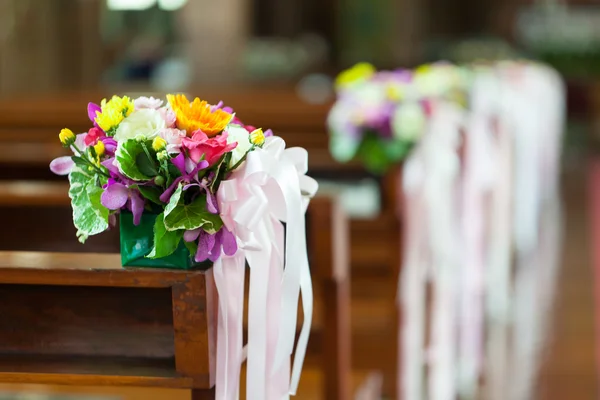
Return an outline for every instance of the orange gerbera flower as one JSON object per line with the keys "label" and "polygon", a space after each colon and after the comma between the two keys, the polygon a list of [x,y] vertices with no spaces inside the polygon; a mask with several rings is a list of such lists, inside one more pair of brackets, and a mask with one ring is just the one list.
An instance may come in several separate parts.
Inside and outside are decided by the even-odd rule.
{"label": "orange gerbera flower", "polygon": [[212,137],[223,131],[232,119],[233,115],[220,109],[216,109],[212,112],[210,106],[206,101],[202,101],[196,97],[192,103],[182,94],[167,95],[167,99],[176,115],[176,124],[178,129],[185,130],[188,137],[192,136],[193,132],[200,130],[205,133],[208,137]]}

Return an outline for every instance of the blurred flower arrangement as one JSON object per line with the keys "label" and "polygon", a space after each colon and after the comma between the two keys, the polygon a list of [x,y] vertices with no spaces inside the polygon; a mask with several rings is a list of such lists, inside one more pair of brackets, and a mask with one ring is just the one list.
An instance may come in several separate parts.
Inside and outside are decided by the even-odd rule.
{"label": "blurred flower arrangement", "polygon": [[335,159],[343,163],[357,158],[372,172],[379,174],[385,172],[388,168],[404,159],[410,150],[423,134],[433,98],[448,98],[459,104],[466,105],[466,86],[468,82],[468,70],[448,63],[439,63],[420,66],[414,70],[376,71],[372,64],[360,63],[340,73],[336,80],[337,99],[329,114],[327,122],[330,134],[330,151]]}
{"label": "blurred flower arrangement", "polygon": [[61,143],[72,150],[74,155],[54,159],[49,167],[54,173],[69,176],[74,223],[79,240],[83,243],[88,237],[105,231],[116,224],[116,215],[123,212],[132,213],[134,225],[138,225],[144,213],[157,214],[154,225],[154,246],[148,258],[160,258],[168,256],[179,247],[182,240],[196,262],[217,260],[221,254],[232,255],[237,251],[236,236],[223,224],[217,199],[220,183],[242,164],[249,153],[265,145],[272,133],[243,124],[235,115],[232,109],[221,104],[211,105],[197,98],[190,102],[183,94],[167,95],[167,103],[160,99],[141,97],[134,100],[128,97],[113,96],[110,100],[104,100],[98,105],[91,102],[88,106],[88,116],[94,126],[86,133],[76,134],[65,128],[58,134]]}

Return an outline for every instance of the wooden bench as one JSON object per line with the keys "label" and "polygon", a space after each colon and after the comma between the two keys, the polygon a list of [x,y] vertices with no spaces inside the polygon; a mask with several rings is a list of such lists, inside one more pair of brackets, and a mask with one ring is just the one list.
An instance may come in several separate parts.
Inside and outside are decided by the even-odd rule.
{"label": "wooden bench", "polygon": [[[308,227],[309,253],[317,298],[315,316],[315,334],[310,346],[318,348],[311,353],[319,353],[316,358],[321,365],[324,378],[323,398],[350,399],[350,352],[350,286],[348,262],[348,237],[347,220],[335,196],[317,196],[310,204],[307,221]],[[15,226],[14,230],[3,239],[0,250],[16,249],[23,250],[42,249],[47,251],[54,250],[82,252],[92,251],[105,252],[115,252],[119,250],[118,234],[116,230],[90,238],[90,244],[82,245],[77,242],[71,220],[70,202],[67,195],[68,187],[67,183],[22,181],[12,182],[0,182],[0,207],[7,218],[7,226]]]}
{"label": "wooden bench", "polygon": [[144,386],[192,389],[192,400],[213,398],[214,368],[216,293],[210,272],[137,269],[122,269],[119,255],[25,252],[0,252],[0,308],[3,314],[0,329],[0,382],[107,386]]}

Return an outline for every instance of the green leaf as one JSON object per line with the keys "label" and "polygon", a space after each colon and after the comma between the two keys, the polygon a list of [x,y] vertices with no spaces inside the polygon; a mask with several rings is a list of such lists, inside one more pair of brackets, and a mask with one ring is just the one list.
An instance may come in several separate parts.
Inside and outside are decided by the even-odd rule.
{"label": "green leaf", "polygon": [[152,186],[144,186],[140,185],[137,187],[143,197],[149,200],[158,205],[164,205],[164,203],[160,200],[160,196],[162,193],[160,189],[156,187]]}
{"label": "green leaf", "polygon": [[[147,156],[144,150],[142,143],[134,139],[130,139],[124,142],[119,143],[115,155],[120,172],[131,179],[139,181],[148,180],[152,179],[152,176],[145,173],[140,169],[140,165],[138,165],[138,158],[141,159],[140,155],[147,159]],[[144,165],[145,172],[150,172],[145,168],[148,166]]]}
{"label": "green leaf", "polygon": [[103,189],[95,185],[94,183],[90,182],[87,186],[86,190],[89,198],[92,209],[98,217],[108,222],[109,210],[101,204],[101,196],[104,191]]}
{"label": "green leaf", "polygon": [[89,166],[89,162],[88,162],[84,159],[82,157],[76,156],[71,156],[72,159],[76,165],[83,169],[87,169]]}
{"label": "green leaf", "polygon": [[222,227],[223,223],[219,215],[210,213],[206,208],[206,196],[202,195],[197,197],[190,205],[177,205],[169,214],[165,216],[165,225],[168,230],[176,230],[180,229],[191,230],[202,227],[207,232],[213,234],[217,232]]}
{"label": "green leaf", "polygon": [[376,174],[381,174],[385,172],[390,165],[390,160],[386,151],[386,144],[380,140],[376,134],[370,133],[366,133],[360,145],[358,152],[360,159],[364,162],[367,169]]}
{"label": "green leaf", "polygon": [[89,236],[104,232],[108,227],[108,218],[109,210],[102,206],[100,200],[102,189],[95,185],[95,175],[86,170],[80,168],[76,166],[69,175],[70,188],[69,191],[73,212],[73,222],[78,231],[77,235],[82,243]]}
{"label": "green leaf", "polygon": [[196,253],[198,248],[198,244],[197,241],[189,242],[184,241],[184,243],[189,252],[192,257],[194,257]]}
{"label": "green leaf", "polygon": [[228,166],[232,156],[230,152],[224,155],[221,159],[217,167],[214,178],[209,189],[210,189],[212,193],[216,193],[216,188],[218,188],[226,173],[227,166]]}
{"label": "green leaf", "polygon": [[164,213],[165,217],[169,216],[171,212],[175,209],[178,204],[183,192],[183,185],[184,184],[180,183],[175,191],[172,195],[169,202],[165,208],[165,209]]}
{"label": "green leaf", "polygon": [[158,166],[156,158],[156,152],[152,148],[147,146],[145,142],[140,142],[142,146],[143,152],[138,154],[136,157],[136,163],[140,171],[147,176],[154,177],[158,175]]}
{"label": "green leaf", "polygon": [[152,258],[162,258],[171,255],[177,248],[183,236],[184,231],[182,230],[172,231],[166,230],[164,220],[164,214],[162,213],[156,217],[154,228],[154,238],[153,240],[154,246],[151,252],[145,257]]}
{"label": "green leaf", "polygon": [[409,142],[398,140],[391,140],[386,143],[384,148],[388,159],[396,162],[401,160],[406,157],[411,147]]}

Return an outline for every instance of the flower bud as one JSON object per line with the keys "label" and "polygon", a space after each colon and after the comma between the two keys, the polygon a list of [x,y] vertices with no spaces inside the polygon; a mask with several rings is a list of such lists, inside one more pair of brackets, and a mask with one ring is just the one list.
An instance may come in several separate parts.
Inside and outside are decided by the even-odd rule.
{"label": "flower bud", "polygon": [[167,143],[166,140],[159,136],[158,136],[156,137],[155,137],[152,143],[152,148],[157,152],[161,151],[162,150],[166,147]]}
{"label": "flower bud", "polygon": [[157,153],[157,157],[158,161],[168,160],[169,158],[169,156],[166,150],[162,150]]}
{"label": "flower bud", "polygon": [[259,129],[256,129],[250,133],[250,142],[255,145],[257,146],[261,146],[263,144],[265,140],[265,136],[261,128],[257,128]]}
{"label": "flower bud", "polygon": [[74,133],[69,129],[65,128],[60,131],[59,135],[59,139],[63,146],[68,147],[72,145],[75,141],[76,138]]}
{"label": "flower bud", "polygon": [[165,178],[159,175],[154,178],[154,183],[159,186],[163,186],[165,182]]}
{"label": "flower bud", "polygon": [[102,141],[98,141],[96,145],[93,146],[94,149],[97,157],[101,157],[105,152],[105,147],[103,142]]}

